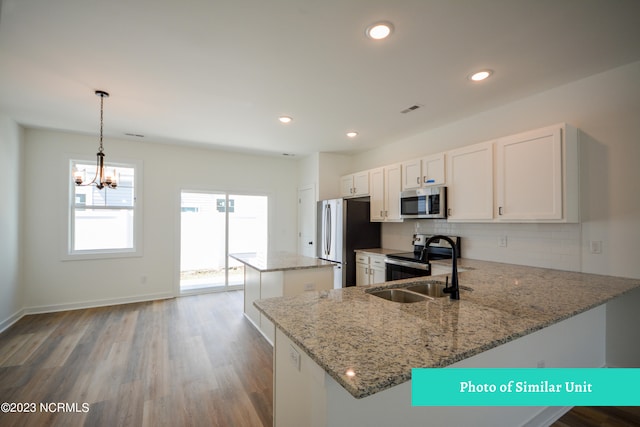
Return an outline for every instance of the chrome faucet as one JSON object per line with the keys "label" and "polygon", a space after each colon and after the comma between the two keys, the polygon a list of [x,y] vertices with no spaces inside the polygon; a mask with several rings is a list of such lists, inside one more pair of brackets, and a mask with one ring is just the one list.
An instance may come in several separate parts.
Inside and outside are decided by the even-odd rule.
{"label": "chrome faucet", "polygon": [[[425,251],[431,243],[431,242],[436,240],[443,239],[449,243],[451,247],[452,253],[452,276],[451,285],[444,288],[443,292],[450,294],[450,299],[460,300],[457,267],[457,255],[456,246],[452,239],[446,236],[440,235],[432,235],[425,243]],[[426,252],[426,259],[428,262],[428,249]]]}

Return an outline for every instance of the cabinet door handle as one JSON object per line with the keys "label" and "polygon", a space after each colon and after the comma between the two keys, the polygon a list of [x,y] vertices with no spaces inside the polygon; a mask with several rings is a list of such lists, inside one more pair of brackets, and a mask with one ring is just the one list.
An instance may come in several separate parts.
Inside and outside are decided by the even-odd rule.
{"label": "cabinet door handle", "polygon": [[450,216],[451,214],[451,208],[448,208],[447,211],[447,215]]}
{"label": "cabinet door handle", "polygon": [[417,184],[420,184],[420,177],[418,177],[416,178]]}
{"label": "cabinet door handle", "polygon": [[499,207],[498,211],[499,215],[503,215],[503,208],[501,207]]}

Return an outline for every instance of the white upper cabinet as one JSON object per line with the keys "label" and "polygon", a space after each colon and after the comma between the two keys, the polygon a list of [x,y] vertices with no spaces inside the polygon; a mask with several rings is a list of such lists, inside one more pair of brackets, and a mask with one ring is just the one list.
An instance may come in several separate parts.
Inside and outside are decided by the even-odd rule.
{"label": "white upper cabinet", "polygon": [[402,171],[401,164],[396,164],[374,169],[370,171],[370,208],[371,212],[370,217],[370,221],[403,221],[400,217],[400,194],[402,187]]}
{"label": "white upper cabinet", "polygon": [[407,161],[402,163],[402,190],[406,190],[413,189],[421,187],[421,180],[422,176],[421,167],[421,159],[413,159],[415,160]]}
{"label": "white upper cabinet", "polygon": [[378,168],[370,171],[370,221],[383,221],[385,217],[384,214],[384,200],[385,190],[384,181],[385,183],[384,174],[384,168]]}
{"label": "white upper cabinet", "polygon": [[422,186],[444,185],[446,183],[445,166],[445,153],[439,153],[422,159]]}
{"label": "white upper cabinet", "polygon": [[402,163],[402,190],[406,190],[435,185],[444,185],[446,181],[445,170],[445,153],[441,153],[430,156],[405,162]]}
{"label": "white upper cabinet", "polygon": [[493,198],[493,142],[486,142],[465,147],[447,152],[447,190],[448,220],[453,222],[458,221],[479,222],[493,220],[494,203]]}
{"label": "white upper cabinet", "polygon": [[365,171],[358,173],[342,176],[340,180],[340,187],[341,197],[345,198],[366,196],[369,195],[369,171]]}
{"label": "white upper cabinet", "polygon": [[579,221],[578,208],[578,173],[577,130],[566,125],[557,125],[499,139],[496,143],[496,167],[495,171],[496,187],[496,217],[498,221],[521,222],[575,222]]}

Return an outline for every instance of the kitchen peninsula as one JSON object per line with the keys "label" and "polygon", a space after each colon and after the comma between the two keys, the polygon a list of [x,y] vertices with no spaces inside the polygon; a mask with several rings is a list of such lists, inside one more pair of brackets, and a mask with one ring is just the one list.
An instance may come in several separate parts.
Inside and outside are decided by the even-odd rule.
{"label": "kitchen peninsula", "polygon": [[274,426],[279,427],[294,425],[323,426],[353,425],[434,425],[543,425],[557,408],[517,407],[499,408],[477,408],[411,407],[411,367],[601,367],[605,365],[606,302],[629,292],[639,292],[640,280],[461,259],[461,265],[466,271],[460,273],[461,298],[458,302],[446,298],[414,303],[394,303],[368,293],[378,288],[406,286],[410,283],[438,280],[444,281],[444,277],[409,279],[377,285],[308,293],[303,295],[256,301],[255,306],[277,326],[274,351]]}
{"label": "kitchen peninsula", "polygon": [[273,345],[275,334],[275,327],[272,321],[259,312],[253,304],[256,300],[275,297],[297,295],[305,291],[328,290],[333,289],[333,263],[317,259],[284,252],[268,252],[270,253],[230,254],[232,258],[244,264],[245,268],[244,273],[244,314],[265,337]]}

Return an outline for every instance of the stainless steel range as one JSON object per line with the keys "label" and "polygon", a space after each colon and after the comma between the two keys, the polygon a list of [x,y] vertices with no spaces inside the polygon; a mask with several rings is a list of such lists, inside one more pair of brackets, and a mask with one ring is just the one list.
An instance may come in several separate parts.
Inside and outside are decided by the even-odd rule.
{"label": "stainless steel range", "polygon": [[[413,235],[413,242],[414,248],[413,252],[400,253],[387,255],[385,260],[386,266],[386,281],[397,280],[431,275],[431,266],[428,260],[445,259],[451,259],[453,251],[449,243],[442,239],[432,242],[428,247],[424,246],[426,242],[432,235],[420,234]],[[455,242],[456,259],[460,257],[460,237],[454,236],[447,236]]]}

